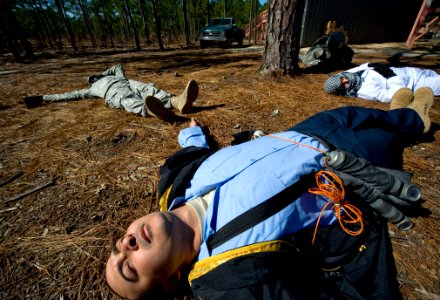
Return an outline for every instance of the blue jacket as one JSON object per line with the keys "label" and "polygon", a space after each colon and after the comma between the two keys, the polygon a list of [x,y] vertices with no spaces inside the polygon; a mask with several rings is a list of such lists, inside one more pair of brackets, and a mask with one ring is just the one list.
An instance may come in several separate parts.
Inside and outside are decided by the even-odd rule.
{"label": "blue jacket", "polygon": [[[287,187],[296,182],[304,175],[323,169],[323,160],[324,154],[315,150],[283,140],[268,136],[260,138],[241,144],[221,149],[213,154],[203,162],[194,175],[184,196],[174,199],[171,205],[170,210],[196,197],[204,194],[211,190],[215,190],[214,198],[208,208],[203,226],[202,245],[198,256],[198,260],[235,248],[259,242],[283,238],[304,228],[315,225],[321,209],[327,202],[326,198],[308,193],[304,194],[298,199],[292,199],[292,203],[284,209],[263,222],[230,240],[209,253],[206,243],[208,237],[237,216],[283,190]],[[190,127],[182,130],[179,135],[179,144],[183,147],[193,146],[207,147],[206,140],[200,127]],[[324,150],[327,150],[319,141],[306,135],[291,131],[274,134],[274,135]],[[332,210],[326,210],[320,222],[320,226],[328,225],[336,220]]]}

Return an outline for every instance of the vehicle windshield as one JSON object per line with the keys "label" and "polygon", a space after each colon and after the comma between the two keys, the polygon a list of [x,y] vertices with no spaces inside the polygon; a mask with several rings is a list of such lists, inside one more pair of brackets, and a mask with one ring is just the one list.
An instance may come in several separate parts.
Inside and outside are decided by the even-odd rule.
{"label": "vehicle windshield", "polygon": [[210,19],[209,25],[211,26],[215,26],[230,25],[231,21],[231,19],[212,19],[211,21]]}

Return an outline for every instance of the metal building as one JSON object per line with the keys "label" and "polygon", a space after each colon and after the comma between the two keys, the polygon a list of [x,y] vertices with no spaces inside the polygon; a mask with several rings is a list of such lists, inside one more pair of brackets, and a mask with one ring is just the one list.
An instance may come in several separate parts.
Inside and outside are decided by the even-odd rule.
{"label": "metal building", "polygon": [[305,0],[305,7],[302,26],[301,43],[301,47],[308,47],[321,36],[324,34],[327,21],[335,21],[339,27],[341,24],[348,33],[348,44],[374,43],[389,42],[405,42],[412,28],[421,7],[423,0]]}

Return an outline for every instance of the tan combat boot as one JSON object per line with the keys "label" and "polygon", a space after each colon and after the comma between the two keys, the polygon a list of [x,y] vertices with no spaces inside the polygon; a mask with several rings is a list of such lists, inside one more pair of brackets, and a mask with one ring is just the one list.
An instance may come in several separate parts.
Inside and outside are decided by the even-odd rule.
{"label": "tan combat boot", "polygon": [[199,90],[198,85],[195,80],[190,80],[187,84],[187,85],[183,92],[178,96],[172,97],[171,101],[171,105],[178,110],[183,114],[187,114],[187,113],[191,112],[192,107],[192,103],[197,99]]}
{"label": "tan combat boot", "polygon": [[390,110],[402,108],[406,108],[411,102],[414,98],[414,96],[411,89],[405,87],[398,90],[393,96],[391,100],[390,106]]}
{"label": "tan combat boot", "polygon": [[424,124],[424,133],[427,133],[429,130],[431,125],[431,121],[429,116],[429,112],[433,104],[434,100],[434,95],[432,89],[428,87],[423,87],[416,90],[414,94],[414,100],[406,107],[416,111],[422,120]]}
{"label": "tan combat boot", "polygon": [[164,107],[163,103],[158,99],[153,96],[147,96],[144,98],[144,102],[147,114],[151,116],[155,117],[163,121],[172,123],[175,119],[175,114],[170,110]]}

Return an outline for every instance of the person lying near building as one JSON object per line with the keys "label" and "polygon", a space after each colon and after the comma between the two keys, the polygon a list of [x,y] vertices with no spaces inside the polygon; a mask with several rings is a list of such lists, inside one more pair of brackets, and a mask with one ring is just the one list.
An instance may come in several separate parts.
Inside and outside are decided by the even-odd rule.
{"label": "person lying near building", "polygon": [[343,31],[329,33],[321,37],[316,41],[312,45],[305,54],[299,56],[300,61],[306,66],[305,72],[313,70],[314,71],[328,71],[342,69],[350,66],[353,58],[354,52],[346,43],[346,37]]}
{"label": "person lying near building", "polygon": [[326,93],[334,94],[354,98],[356,97],[368,100],[374,100],[382,102],[390,102],[393,96],[399,89],[404,87],[409,88],[413,92],[421,87],[430,87],[433,91],[435,96],[440,95],[440,75],[433,70],[410,67],[390,67],[386,65],[377,63],[366,63],[359,66],[337,74],[332,76],[327,79],[324,85],[324,89]]}
{"label": "person lying near building", "polygon": [[129,112],[145,117],[152,116],[167,122],[173,122],[175,115],[171,108],[177,109],[180,113],[185,114],[191,112],[193,102],[197,99],[199,90],[196,81],[190,80],[181,94],[177,96],[155,87],[153,83],[145,83],[125,78],[124,68],[120,65],[116,65],[101,73],[93,75],[88,78],[88,82],[89,88],[83,89],[61,94],[57,94],[38,96],[30,96],[23,99],[26,105],[31,108],[47,103],[69,100],[78,100],[90,97],[98,97],[104,99],[107,105],[112,108],[124,109]]}
{"label": "person lying near building", "polygon": [[[283,132],[265,135],[258,131],[257,138],[213,152],[209,150],[205,136],[197,121],[192,119],[189,126],[179,133],[178,141],[183,148],[167,160],[160,170],[161,178],[158,185],[159,212],[149,213],[130,224],[125,234],[114,245],[106,266],[106,278],[109,285],[117,294],[130,299],[158,299],[184,282],[189,282],[195,299],[400,299],[394,262],[387,229],[388,210],[382,211],[383,203],[373,209],[374,201],[367,203],[352,193],[344,200],[343,185],[328,172],[321,173],[330,163],[333,149],[354,155],[363,161],[386,170],[401,168],[402,164],[396,157],[402,156],[403,148],[410,143],[415,143],[430,127],[429,111],[434,97],[431,88],[420,88],[409,101],[405,93],[396,93],[394,109],[387,111],[352,106],[321,112]],[[409,224],[401,227],[403,218],[391,221],[403,229]],[[309,189],[316,174],[318,187]],[[387,199],[386,190],[382,189],[381,199]],[[325,184],[333,185],[326,190]]]}

